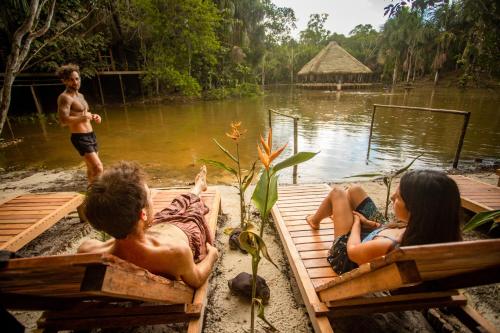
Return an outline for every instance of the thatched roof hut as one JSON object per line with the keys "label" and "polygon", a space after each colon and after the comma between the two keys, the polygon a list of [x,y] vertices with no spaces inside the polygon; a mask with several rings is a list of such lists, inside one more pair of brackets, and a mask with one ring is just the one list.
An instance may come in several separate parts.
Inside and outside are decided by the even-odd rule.
{"label": "thatched roof hut", "polygon": [[298,72],[299,81],[304,82],[330,82],[334,83],[345,82],[364,82],[371,77],[372,71],[366,66],[355,58],[335,42],[331,42],[324,48]]}

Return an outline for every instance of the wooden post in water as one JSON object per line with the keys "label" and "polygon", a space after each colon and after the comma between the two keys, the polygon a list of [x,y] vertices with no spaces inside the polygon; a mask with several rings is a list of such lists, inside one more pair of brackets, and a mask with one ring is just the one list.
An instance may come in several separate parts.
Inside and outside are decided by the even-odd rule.
{"label": "wooden post in water", "polygon": [[272,121],[271,117],[272,109],[269,109],[268,112],[268,121],[269,129],[273,128],[272,127]]}
{"label": "wooden post in water", "polygon": [[[293,119],[294,123],[294,155],[298,153],[298,117],[294,117]],[[296,164],[293,168],[293,184],[297,184],[297,173],[298,167]]]}
{"label": "wooden post in water", "polygon": [[419,111],[423,111],[437,113],[442,113],[460,115],[464,116],[464,120],[460,137],[457,147],[453,163],[453,168],[457,168],[460,155],[470,116],[470,112],[454,110],[441,109],[437,109],[421,107],[404,106],[396,105],[388,105],[374,104],[373,107],[371,124],[369,138],[367,156],[367,161],[369,157],[373,127],[374,119],[376,108],[378,106],[389,109],[403,109]]}
{"label": "wooden post in water", "polygon": [[12,140],[16,139],[15,138],[12,127],[8,116],[6,119],[8,126],[9,129],[11,134]]}
{"label": "wooden post in water", "polygon": [[121,74],[118,74],[121,90],[123,104],[126,104],[125,96],[124,92],[124,88],[122,80],[122,78]]}
{"label": "wooden post in water", "polygon": [[101,100],[101,104],[103,105],[105,104],[104,99],[104,97],[101,83],[100,76],[98,73],[97,76],[99,91]]}
{"label": "wooden post in water", "polygon": [[366,160],[368,161],[369,157],[371,143],[372,135],[374,120],[375,113],[376,109],[376,105],[373,105],[372,115],[371,122],[369,137],[369,141],[368,144]]}
{"label": "wooden post in water", "polygon": [[460,155],[463,144],[464,139],[470,117],[470,112],[467,112],[464,116],[464,120],[460,137],[457,147],[453,164],[453,168],[455,169],[457,168]]}
{"label": "wooden post in water", "polygon": [[34,101],[37,111],[37,112],[39,115],[43,113],[42,107],[37,97],[35,89],[33,85],[30,85],[30,88]]}

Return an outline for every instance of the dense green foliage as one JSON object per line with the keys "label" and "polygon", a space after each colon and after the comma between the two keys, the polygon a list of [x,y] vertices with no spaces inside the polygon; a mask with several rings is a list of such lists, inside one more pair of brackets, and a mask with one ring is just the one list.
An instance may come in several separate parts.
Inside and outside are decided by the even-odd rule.
{"label": "dense green foliage", "polygon": [[[359,24],[347,35],[332,33],[324,27],[329,15],[320,13],[311,15],[307,28],[300,32],[298,40],[291,37],[291,31],[295,26],[295,14],[292,9],[274,5],[271,0],[126,0],[110,1],[69,0],[57,2],[54,21],[48,33],[33,42],[30,54],[23,64],[22,71],[52,71],[60,64],[71,62],[78,63],[87,77],[102,69],[131,70],[142,70],[146,71],[143,82],[150,94],[176,94],[200,96],[211,99],[259,94],[258,84],[292,83],[297,81],[296,72],[330,41],[335,41],[374,71],[381,80],[388,82],[408,81],[425,76],[438,79],[441,72],[457,72],[462,86],[498,77],[500,46],[500,15],[497,2],[493,0],[480,0],[432,1],[428,0],[390,1],[385,9],[388,19],[379,32],[369,24]],[[0,10],[0,67],[4,66],[14,31],[22,22],[29,6],[28,0],[7,0]]]}

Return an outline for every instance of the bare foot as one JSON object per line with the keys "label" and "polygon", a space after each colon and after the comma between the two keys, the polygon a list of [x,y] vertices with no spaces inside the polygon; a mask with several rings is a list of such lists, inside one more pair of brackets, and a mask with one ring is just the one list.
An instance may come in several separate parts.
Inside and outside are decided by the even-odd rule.
{"label": "bare foot", "polygon": [[192,192],[197,195],[198,195],[202,192],[207,190],[207,185],[206,181],[207,169],[205,165],[201,165],[200,172],[196,175],[195,180],[195,184]]}
{"label": "bare foot", "polygon": [[314,223],[312,219],[313,219],[313,215],[307,215],[305,219],[308,224],[309,224],[311,228],[315,230],[319,230],[320,228],[319,222],[318,224]]}

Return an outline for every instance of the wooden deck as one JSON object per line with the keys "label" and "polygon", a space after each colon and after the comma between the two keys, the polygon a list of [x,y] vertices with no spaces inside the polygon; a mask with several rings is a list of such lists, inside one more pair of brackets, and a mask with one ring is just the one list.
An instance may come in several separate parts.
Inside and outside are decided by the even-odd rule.
{"label": "wooden deck", "polygon": [[278,201],[271,211],[291,266],[304,301],[315,332],[334,332],[326,316],[329,310],[324,303],[320,301],[314,287],[333,280],[336,274],[326,260],[328,250],[331,246],[333,241],[333,223],[330,218],[322,220],[320,230],[312,230],[305,220],[306,215],[314,213],[321,202],[330,191],[330,187],[325,184],[319,185],[302,185],[279,187]]}
{"label": "wooden deck", "polygon": [[83,202],[84,196],[75,192],[54,192],[50,193],[32,193],[20,195],[7,200],[0,204],[0,250],[17,251],[53,225],[69,213],[73,211]]}
{"label": "wooden deck", "polygon": [[458,186],[460,191],[462,207],[476,213],[500,209],[500,187],[499,187],[459,175],[449,176],[454,179]]}

